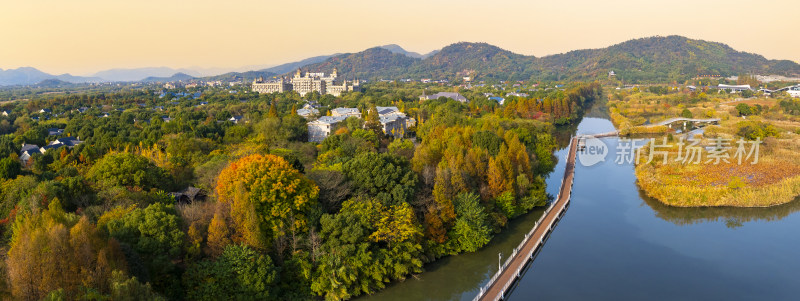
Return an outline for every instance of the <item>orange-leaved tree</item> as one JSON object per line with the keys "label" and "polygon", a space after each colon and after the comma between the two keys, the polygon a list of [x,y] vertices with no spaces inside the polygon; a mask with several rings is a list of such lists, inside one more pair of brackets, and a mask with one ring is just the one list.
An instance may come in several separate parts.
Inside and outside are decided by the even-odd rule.
{"label": "orange-leaved tree", "polygon": [[230,214],[232,221],[233,241],[245,243],[256,248],[265,248],[275,239],[291,238],[293,245],[300,239],[299,235],[307,231],[307,215],[317,207],[318,187],[282,158],[274,155],[250,155],[232,163],[219,174],[216,188],[219,200],[230,205]]}

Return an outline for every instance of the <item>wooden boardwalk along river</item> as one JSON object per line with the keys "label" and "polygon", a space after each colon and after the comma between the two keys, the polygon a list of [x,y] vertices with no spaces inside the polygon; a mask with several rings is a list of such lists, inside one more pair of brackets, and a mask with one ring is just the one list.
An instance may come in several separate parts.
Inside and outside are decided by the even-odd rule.
{"label": "wooden boardwalk along river", "polygon": [[498,300],[503,299],[538,253],[555,226],[566,211],[570,201],[571,196],[578,143],[578,137],[573,137],[570,143],[564,175],[560,189],[555,201],[550,204],[541,217],[517,248],[513,252],[500,269],[480,291],[474,300]]}

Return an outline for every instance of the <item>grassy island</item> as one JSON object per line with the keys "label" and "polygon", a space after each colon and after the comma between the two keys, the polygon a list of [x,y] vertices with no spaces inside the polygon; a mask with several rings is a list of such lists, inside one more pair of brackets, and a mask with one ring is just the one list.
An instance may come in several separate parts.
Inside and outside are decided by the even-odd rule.
{"label": "grassy island", "polygon": [[[722,206],[745,207],[766,207],[790,202],[800,195],[800,114],[796,109],[800,100],[778,97],[773,98],[759,97],[743,100],[734,95],[719,93],[699,95],[693,92],[678,92],[662,95],[644,92],[632,91],[622,95],[611,95],[609,103],[612,119],[623,136],[646,133],[655,139],[639,149],[635,171],[639,185],[646,194],[670,206],[685,207],[711,207]],[[648,119],[652,123],[673,117],[702,118],[720,118],[719,124],[707,126],[704,131],[681,134],[669,128],[643,126],[644,121]],[[756,141],[760,141],[757,162],[752,148]],[[673,127],[677,130],[689,132],[693,127],[683,129],[681,125]],[[690,156],[690,152],[700,153],[699,158]]]}

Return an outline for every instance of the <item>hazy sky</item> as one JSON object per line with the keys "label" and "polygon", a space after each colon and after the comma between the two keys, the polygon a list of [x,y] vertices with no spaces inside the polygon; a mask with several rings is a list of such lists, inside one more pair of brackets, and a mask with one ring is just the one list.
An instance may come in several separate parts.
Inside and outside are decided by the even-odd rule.
{"label": "hazy sky", "polygon": [[154,67],[237,67],[251,65],[272,65],[330,53],[359,51],[374,46],[395,43],[408,50],[424,53],[458,41],[485,42],[522,54],[541,56],[577,49],[604,47],[637,37],[674,34],[726,43],[738,50],[757,53],[771,59],[789,59],[800,63],[800,42],[797,32],[800,27],[800,0],[725,1],[577,0],[540,1],[508,0],[475,1],[471,0],[337,1],[310,0],[262,1],[237,0],[219,1],[194,0],[0,0],[0,69],[31,66],[50,73],[69,73],[82,75],[109,68]]}

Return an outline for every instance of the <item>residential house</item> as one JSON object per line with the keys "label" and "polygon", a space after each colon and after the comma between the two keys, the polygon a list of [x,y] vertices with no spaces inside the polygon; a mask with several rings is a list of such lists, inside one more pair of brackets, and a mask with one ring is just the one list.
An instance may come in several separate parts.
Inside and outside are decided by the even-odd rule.
{"label": "residential house", "polygon": [[243,116],[239,115],[238,116],[234,116],[228,119],[228,121],[230,121],[234,123],[234,124],[238,124],[239,122],[243,120]]}
{"label": "residential house", "polygon": [[65,132],[64,131],[63,129],[53,128],[48,128],[48,135],[50,136],[54,136],[61,135]]}
{"label": "residential house", "polygon": [[501,97],[490,97],[487,99],[492,100],[493,100],[497,102],[498,104],[503,105],[505,99]]}
{"label": "residential house", "polygon": [[74,137],[65,137],[54,140],[47,145],[40,148],[39,147],[39,151],[43,154],[47,152],[47,150],[61,148],[59,147],[65,146],[69,148],[72,148],[84,142]]}
{"label": "residential house", "polygon": [[19,160],[23,166],[30,166],[31,162],[32,156],[36,154],[41,154],[40,149],[39,151],[39,146],[34,144],[27,144],[23,143],[20,152]]}

